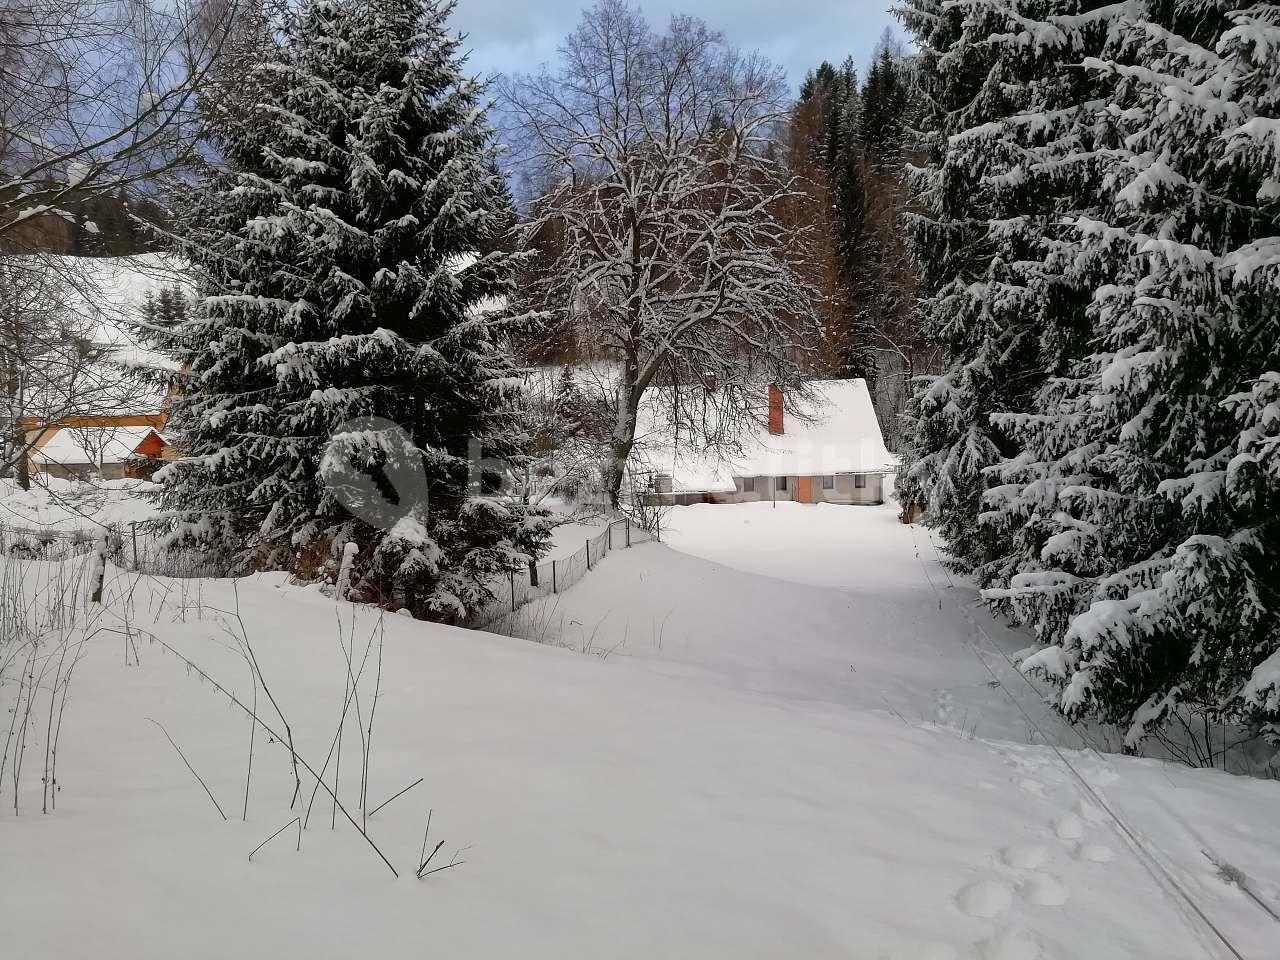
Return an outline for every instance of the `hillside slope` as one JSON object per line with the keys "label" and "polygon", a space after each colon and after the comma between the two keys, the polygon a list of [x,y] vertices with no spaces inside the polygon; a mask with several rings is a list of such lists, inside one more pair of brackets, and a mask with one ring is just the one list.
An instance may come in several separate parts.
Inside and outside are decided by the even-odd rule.
{"label": "hillside slope", "polygon": [[[878,702],[890,674],[936,665],[941,651],[910,650],[948,617],[925,612],[913,586],[873,609],[848,593],[750,575],[653,544],[615,553],[560,601],[566,610],[617,590],[668,620],[662,647],[642,654],[638,628],[624,647],[592,655],[481,633],[374,615],[269,574],[238,582],[111,580],[109,630],[90,637],[74,677],[59,745],[57,811],[39,814],[43,723],[31,731],[18,815],[0,817],[0,894],[9,956],[58,958],[384,956],[421,952],[480,957],[835,957],[962,960],[1179,960],[1223,955],[1211,932],[1168,885],[1172,876],[1249,960],[1270,957],[1277,927],[1238,887],[1221,879],[1202,849],[1245,872],[1256,895],[1276,901],[1280,842],[1272,826],[1280,784],[1123,758],[970,733]],[[254,685],[237,636],[242,628],[301,755],[319,770],[336,732],[350,678],[340,639],[355,651],[361,722],[345,722],[338,796],[360,822],[361,736],[377,684],[367,783],[370,810],[421,776],[424,780],[368,820],[370,836],[400,873],[398,880],[320,791],[301,841],[292,825],[247,861],[248,852],[305,810],[315,781],[304,772],[297,809],[288,751],[259,731],[245,815],[249,721],[226,694],[251,704]],[[752,651],[777,640],[779,621],[762,619],[770,607],[792,615],[786,655],[770,663],[715,653],[760,617]],[[446,841],[433,865],[462,864],[415,881],[429,809],[429,846]],[[162,724],[227,814],[225,820],[151,718]],[[900,699],[929,694],[932,676],[893,689]],[[1139,854],[1100,803],[1117,813],[1148,851]],[[259,712],[281,732],[261,684]],[[848,646],[836,657],[843,610]]]}

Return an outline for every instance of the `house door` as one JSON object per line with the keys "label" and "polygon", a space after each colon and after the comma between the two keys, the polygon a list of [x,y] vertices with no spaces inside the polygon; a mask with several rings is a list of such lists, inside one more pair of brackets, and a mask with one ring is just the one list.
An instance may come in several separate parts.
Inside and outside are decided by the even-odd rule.
{"label": "house door", "polygon": [[812,490],[812,478],[808,476],[797,476],[797,501],[804,503],[813,503]]}

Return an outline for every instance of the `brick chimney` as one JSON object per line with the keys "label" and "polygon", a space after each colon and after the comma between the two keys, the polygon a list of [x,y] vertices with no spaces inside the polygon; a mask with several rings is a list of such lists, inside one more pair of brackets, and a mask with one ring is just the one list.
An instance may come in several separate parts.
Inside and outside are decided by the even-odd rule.
{"label": "brick chimney", "polygon": [[769,385],[768,392],[769,409],[768,414],[768,430],[770,434],[779,435],[784,434],[783,395],[779,387],[775,385]]}

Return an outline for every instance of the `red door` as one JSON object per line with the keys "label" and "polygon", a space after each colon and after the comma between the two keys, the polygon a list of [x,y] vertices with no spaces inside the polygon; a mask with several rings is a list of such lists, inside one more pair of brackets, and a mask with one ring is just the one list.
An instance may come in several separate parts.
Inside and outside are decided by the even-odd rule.
{"label": "red door", "polygon": [[807,476],[797,476],[797,501],[804,503],[813,503],[812,490],[812,478]]}

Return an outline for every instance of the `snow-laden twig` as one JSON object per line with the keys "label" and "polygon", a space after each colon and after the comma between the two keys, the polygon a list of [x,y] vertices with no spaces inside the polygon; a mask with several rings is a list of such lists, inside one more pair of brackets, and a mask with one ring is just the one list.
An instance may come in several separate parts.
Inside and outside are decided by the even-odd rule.
{"label": "snow-laden twig", "polygon": [[292,761],[302,766],[333,799],[338,809],[393,874],[398,877],[398,871],[360,824],[340,801],[311,764],[293,748],[291,740],[287,741],[276,730],[260,717],[253,713],[236,695],[205,672],[195,663],[161,638],[151,634],[151,639],[213,685],[216,690],[228,698],[229,702],[254,720],[263,729],[266,734],[281,743],[288,743]]}
{"label": "snow-laden twig", "polygon": [[424,777],[420,777],[416,780],[402,789],[380,804],[367,814],[365,821],[376,814],[380,810],[424,781]]}

